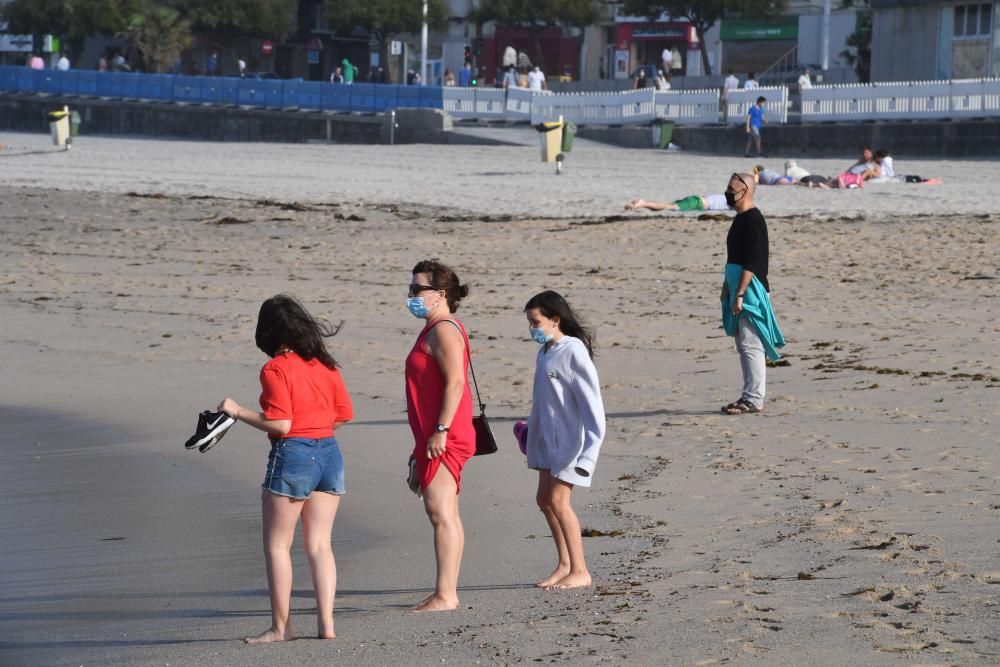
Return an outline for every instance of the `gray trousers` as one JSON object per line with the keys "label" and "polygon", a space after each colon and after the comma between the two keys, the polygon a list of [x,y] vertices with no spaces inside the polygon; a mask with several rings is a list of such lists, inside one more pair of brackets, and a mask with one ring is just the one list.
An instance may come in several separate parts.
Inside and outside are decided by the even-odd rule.
{"label": "gray trousers", "polygon": [[742,398],[755,407],[762,408],[764,404],[766,373],[766,358],[763,344],[755,328],[747,317],[740,317],[738,321],[738,330],[735,339],[736,348],[739,354],[743,378]]}

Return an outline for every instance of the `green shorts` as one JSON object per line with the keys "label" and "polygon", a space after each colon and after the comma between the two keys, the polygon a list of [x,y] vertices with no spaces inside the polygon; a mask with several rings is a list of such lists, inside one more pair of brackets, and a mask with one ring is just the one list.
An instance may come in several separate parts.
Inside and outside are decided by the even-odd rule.
{"label": "green shorts", "polygon": [[704,209],[701,196],[693,195],[674,201],[674,203],[679,211],[699,211]]}

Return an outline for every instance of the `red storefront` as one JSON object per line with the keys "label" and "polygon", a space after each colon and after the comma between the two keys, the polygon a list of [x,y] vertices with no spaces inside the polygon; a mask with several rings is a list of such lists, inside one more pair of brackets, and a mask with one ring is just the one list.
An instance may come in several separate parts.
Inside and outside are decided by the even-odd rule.
{"label": "red storefront", "polygon": [[511,45],[518,53],[525,52],[534,65],[540,65],[548,78],[554,80],[563,75],[568,75],[574,80],[578,80],[581,37],[565,37],[561,27],[548,27],[539,34],[537,47],[534,39],[528,30],[521,28],[508,28],[497,26],[493,37],[484,39],[482,52],[477,58],[477,62],[487,83],[492,83],[495,73],[500,66],[505,48]]}
{"label": "red storefront", "polygon": [[626,78],[641,65],[661,65],[664,50],[671,51],[675,49],[680,53],[682,72],[686,72],[690,52],[695,52],[700,48],[694,27],[688,22],[645,22],[629,17],[617,17],[613,78]]}

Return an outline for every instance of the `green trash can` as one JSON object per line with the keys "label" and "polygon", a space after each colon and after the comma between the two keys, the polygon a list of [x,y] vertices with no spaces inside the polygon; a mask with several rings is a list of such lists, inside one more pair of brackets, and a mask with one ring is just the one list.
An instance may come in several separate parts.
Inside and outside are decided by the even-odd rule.
{"label": "green trash can", "polygon": [[565,122],[563,129],[563,133],[561,147],[562,152],[565,153],[571,152],[575,135],[577,130],[576,124],[572,122]]}
{"label": "green trash can", "polygon": [[652,143],[655,148],[663,149],[667,149],[671,142],[674,123],[672,121],[660,120],[654,123],[652,130]]}
{"label": "green trash can", "polygon": [[81,122],[81,117],[78,111],[74,110],[70,112],[70,137],[77,137],[79,134],[79,129]]}

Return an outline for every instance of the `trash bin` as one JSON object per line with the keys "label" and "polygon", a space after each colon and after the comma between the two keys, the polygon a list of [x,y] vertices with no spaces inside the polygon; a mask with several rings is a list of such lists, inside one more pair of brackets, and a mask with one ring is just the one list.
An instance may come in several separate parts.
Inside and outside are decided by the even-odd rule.
{"label": "trash bin", "polygon": [[561,145],[561,149],[563,153],[571,152],[575,135],[577,130],[576,124],[572,122],[566,122],[563,129]]}
{"label": "trash bin", "polygon": [[542,162],[555,162],[560,152],[562,141],[562,134],[563,122],[548,122],[542,123],[536,126],[536,130],[540,133],[541,156]]}
{"label": "trash bin", "polygon": [[69,142],[70,127],[68,110],[64,108],[64,110],[50,112],[46,115],[49,122],[53,144],[56,146],[67,146]]}
{"label": "trash bin", "polygon": [[79,134],[79,129],[81,122],[81,117],[78,111],[74,110],[70,112],[70,137],[76,138]]}
{"label": "trash bin", "polygon": [[655,148],[666,149],[669,147],[672,137],[673,125],[672,121],[661,120],[654,123],[652,130],[652,143]]}

